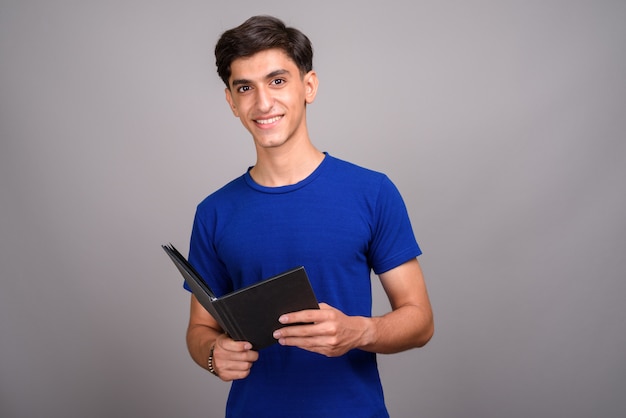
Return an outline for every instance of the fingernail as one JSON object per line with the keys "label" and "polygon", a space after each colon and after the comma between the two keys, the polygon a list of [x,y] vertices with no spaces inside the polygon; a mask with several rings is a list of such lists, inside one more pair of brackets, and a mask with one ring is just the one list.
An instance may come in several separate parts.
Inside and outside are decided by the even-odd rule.
{"label": "fingernail", "polygon": [[288,321],[288,317],[285,315],[281,315],[283,316],[280,316],[278,320],[279,320],[280,323],[286,323]]}
{"label": "fingernail", "polygon": [[281,332],[277,330],[278,331],[274,331],[273,336],[275,339],[279,339],[281,336]]}

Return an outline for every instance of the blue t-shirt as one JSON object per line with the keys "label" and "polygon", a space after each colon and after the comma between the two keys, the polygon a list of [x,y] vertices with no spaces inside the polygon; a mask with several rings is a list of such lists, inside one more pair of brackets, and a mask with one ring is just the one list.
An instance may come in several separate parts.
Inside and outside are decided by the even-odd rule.
{"label": "blue t-shirt", "polygon": [[[317,169],[305,179],[297,184],[281,187],[265,187],[258,184],[246,173],[209,196],[198,205],[192,233],[189,260],[218,296],[301,265],[305,266],[318,301],[327,303],[348,315],[371,316],[372,302],[370,272],[383,273],[421,254],[413,233],[405,205],[397,189],[387,176],[335,158],[327,154]],[[334,359],[293,347],[275,345],[261,350],[247,378],[233,382],[227,405],[227,416],[282,417],[387,417],[375,354],[356,349]]]}

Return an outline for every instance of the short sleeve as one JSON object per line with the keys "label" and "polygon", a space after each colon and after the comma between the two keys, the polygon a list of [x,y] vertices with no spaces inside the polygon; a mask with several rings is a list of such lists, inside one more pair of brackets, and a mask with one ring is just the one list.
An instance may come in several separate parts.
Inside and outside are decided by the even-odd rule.
{"label": "short sleeve", "polygon": [[405,204],[399,191],[387,176],[383,176],[376,200],[373,228],[373,235],[368,258],[374,273],[380,274],[392,269],[418,256],[422,253],[415,237]]}

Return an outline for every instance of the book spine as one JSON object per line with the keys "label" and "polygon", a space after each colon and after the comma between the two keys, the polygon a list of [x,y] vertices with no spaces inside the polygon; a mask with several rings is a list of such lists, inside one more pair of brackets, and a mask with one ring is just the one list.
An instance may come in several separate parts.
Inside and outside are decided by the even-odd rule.
{"label": "book spine", "polygon": [[218,299],[211,303],[224,323],[224,331],[233,339],[237,341],[247,341],[243,333],[238,325],[234,315],[230,311],[226,303],[223,303],[224,301]]}

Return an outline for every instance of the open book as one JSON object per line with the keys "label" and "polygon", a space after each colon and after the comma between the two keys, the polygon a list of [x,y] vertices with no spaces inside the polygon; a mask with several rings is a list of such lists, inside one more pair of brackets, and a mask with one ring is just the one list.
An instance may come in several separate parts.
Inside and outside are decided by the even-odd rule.
{"label": "open book", "polygon": [[216,297],[204,280],[179,251],[171,244],[161,246],[172,260],[182,275],[195,296],[202,305],[213,317],[230,337],[236,340],[250,342],[256,351],[277,342],[272,335],[275,330],[285,326],[278,321],[279,317],[286,313],[309,309],[318,309],[319,307],[304,267],[299,267],[222,296]]}

